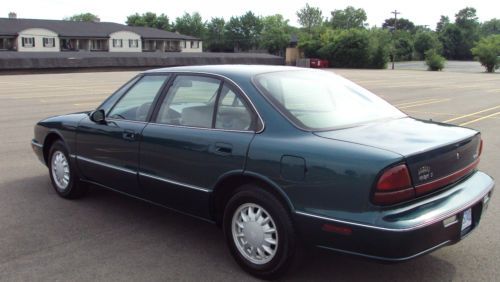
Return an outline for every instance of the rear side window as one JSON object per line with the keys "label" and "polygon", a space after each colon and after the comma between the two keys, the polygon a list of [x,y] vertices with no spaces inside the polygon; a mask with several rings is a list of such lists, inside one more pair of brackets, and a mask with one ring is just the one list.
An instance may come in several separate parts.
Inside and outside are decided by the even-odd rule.
{"label": "rear side window", "polygon": [[207,77],[183,75],[176,77],[165,98],[159,110],[157,121],[159,123],[196,127],[211,128],[216,99],[221,85],[221,81],[217,79]]}
{"label": "rear side window", "polygon": [[234,130],[250,130],[252,125],[252,116],[251,112],[246,105],[237,94],[226,85],[225,84],[223,88],[222,88],[217,109],[215,128],[219,129]]}
{"label": "rear side window", "polygon": [[142,78],[133,86],[130,89],[116,104],[108,115],[109,118],[139,121],[146,121],[149,112],[152,106],[153,101],[165,82],[168,78],[168,75],[147,75]]}

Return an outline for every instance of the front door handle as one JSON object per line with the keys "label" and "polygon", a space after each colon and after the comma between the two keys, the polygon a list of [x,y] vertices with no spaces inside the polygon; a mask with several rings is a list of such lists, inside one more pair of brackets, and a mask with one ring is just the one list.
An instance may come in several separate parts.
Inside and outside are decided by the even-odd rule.
{"label": "front door handle", "polygon": [[122,135],[123,139],[131,141],[135,141],[136,139],[136,133],[134,131],[130,130],[125,130]]}
{"label": "front door handle", "polygon": [[215,146],[215,153],[221,155],[231,155],[232,153],[232,146],[231,144],[223,143],[216,143]]}

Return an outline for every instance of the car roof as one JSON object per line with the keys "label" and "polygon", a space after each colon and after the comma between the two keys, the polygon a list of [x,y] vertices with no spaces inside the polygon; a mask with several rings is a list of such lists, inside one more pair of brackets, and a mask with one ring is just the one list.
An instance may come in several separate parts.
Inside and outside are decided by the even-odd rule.
{"label": "car roof", "polygon": [[184,72],[203,73],[219,75],[225,76],[230,78],[241,77],[245,77],[250,78],[256,75],[264,73],[283,71],[290,71],[307,70],[309,69],[287,66],[265,65],[203,65],[201,66],[190,66],[172,67],[162,68],[145,71],[144,73],[169,72]]}

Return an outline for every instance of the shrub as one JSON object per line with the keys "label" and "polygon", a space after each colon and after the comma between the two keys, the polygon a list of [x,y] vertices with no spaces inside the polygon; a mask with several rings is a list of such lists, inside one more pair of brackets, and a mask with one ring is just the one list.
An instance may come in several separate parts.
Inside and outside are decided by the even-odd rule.
{"label": "shrub", "polygon": [[500,35],[493,35],[482,39],[477,43],[475,47],[471,49],[472,53],[481,63],[485,67],[488,72],[492,73],[496,69],[500,68],[500,58],[499,60],[500,52]]}
{"label": "shrub", "polygon": [[322,45],[320,41],[315,39],[311,39],[300,43],[299,44],[299,48],[304,52],[304,56],[307,58],[318,58],[322,57],[318,54],[318,52]]}
{"label": "shrub", "polygon": [[413,58],[413,53],[414,49],[412,39],[413,41],[412,36],[410,33],[403,31],[397,31],[394,35],[393,45],[395,58],[396,61],[411,61]]}
{"label": "shrub", "polygon": [[435,71],[441,71],[444,67],[445,62],[446,62],[445,58],[438,54],[438,52],[434,49],[432,49],[425,52],[425,61],[428,67],[428,70]]}
{"label": "shrub", "polygon": [[369,66],[370,62],[369,43],[369,38],[368,31],[355,29],[351,29],[349,30],[345,30],[337,31],[331,40],[319,50],[319,55],[329,60],[330,66],[336,67],[357,68],[361,68]]}
{"label": "shrub", "polygon": [[389,60],[390,43],[391,39],[391,34],[386,30],[375,29],[371,29],[369,33],[370,41],[370,62],[367,68],[385,69]]}

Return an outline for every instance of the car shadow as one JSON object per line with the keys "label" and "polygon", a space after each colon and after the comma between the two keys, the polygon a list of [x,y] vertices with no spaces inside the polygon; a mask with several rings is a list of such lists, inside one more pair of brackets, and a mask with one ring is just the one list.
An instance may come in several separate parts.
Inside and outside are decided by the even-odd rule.
{"label": "car shadow", "polygon": [[302,263],[291,272],[284,280],[289,281],[392,281],[451,281],[455,275],[456,270],[454,265],[431,254],[414,259],[410,261],[398,263],[385,263],[357,257],[335,253],[329,251],[318,249],[308,249],[302,259],[306,263]]}
{"label": "car shadow", "polygon": [[[0,252],[5,254],[0,260],[0,264],[35,251],[44,252],[54,252],[54,245],[62,249],[60,257],[69,256],[68,252],[63,246],[67,245],[74,253],[89,252],[94,254],[89,260],[85,260],[85,256],[80,256],[82,265],[89,265],[89,269],[101,267],[99,261],[107,258],[106,263],[110,269],[116,263],[115,269],[138,269],[120,278],[121,272],[112,273],[109,277],[137,280],[147,273],[148,279],[157,280],[179,279],[183,280],[200,279],[199,273],[203,273],[203,279],[212,280],[253,280],[243,272],[233,260],[228,251],[221,230],[213,224],[91,185],[88,197],[72,201],[59,198],[53,190],[46,174],[25,178],[9,183],[1,184],[3,188],[10,187],[16,189],[1,189],[7,191],[0,200],[0,206],[5,207],[7,212],[11,212],[11,217],[0,217],[0,224],[9,223],[11,228],[2,233],[6,244],[14,245],[19,244],[19,248],[8,248],[0,246]],[[282,281],[369,280],[451,280],[455,275],[455,266],[433,255],[428,255],[408,262],[396,264],[385,264],[315,249],[306,250],[302,261],[284,277]],[[54,261],[37,261],[33,264],[43,265],[49,278]],[[6,271],[20,271],[16,267],[30,268],[30,264],[19,264]],[[106,257],[111,253],[116,254],[116,262]],[[142,262],[140,268],[136,265],[138,261]]]}

